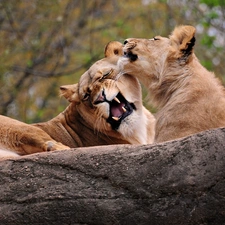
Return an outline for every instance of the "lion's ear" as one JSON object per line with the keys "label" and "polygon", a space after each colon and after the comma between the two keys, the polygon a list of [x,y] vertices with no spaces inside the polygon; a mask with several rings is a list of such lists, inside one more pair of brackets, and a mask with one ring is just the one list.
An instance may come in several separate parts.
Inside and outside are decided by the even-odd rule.
{"label": "lion's ear", "polygon": [[170,37],[171,43],[171,45],[173,49],[173,53],[179,58],[181,57],[188,58],[188,56],[192,54],[194,45],[195,45],[195,33],[196,29],[192,26],[179,26],[175,28]]}
{"label": "lion's ear", "polygon": [[123,47],[122,43],[121,43],[117,41],[112,41],[110,42],[106,45],[104,53],[105,55],[105,57],[117,56],[121,56],[123,55],[123,51],[122,47]]}
{"label": "lion's ear", "polygon": [[79,101],[78,92],[78,84],[73,84],[71,85],[65,85],[60,87],[60,92],[62,97],[63,96],[70,102],[77,102]]}

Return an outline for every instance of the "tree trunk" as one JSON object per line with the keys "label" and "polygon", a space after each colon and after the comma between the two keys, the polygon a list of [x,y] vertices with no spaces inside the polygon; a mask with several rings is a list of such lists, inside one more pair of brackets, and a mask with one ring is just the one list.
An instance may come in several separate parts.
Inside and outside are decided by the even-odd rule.
{"label": "tree trunk", "polygon": [[132,145],[123,145],[83,148],[79,148],[70,150],[36,154],[15,159],[0,162],[0,224],[34,225],[38,224],[45,225],[82,224],[95,225],[115,225],[119,224],[130,225],[136,224],[141,225],[204,225],[208,224],[219,225],[225,224],[225,128],[222,128],[201,133],[178,140],[160,144],[136,146]]}

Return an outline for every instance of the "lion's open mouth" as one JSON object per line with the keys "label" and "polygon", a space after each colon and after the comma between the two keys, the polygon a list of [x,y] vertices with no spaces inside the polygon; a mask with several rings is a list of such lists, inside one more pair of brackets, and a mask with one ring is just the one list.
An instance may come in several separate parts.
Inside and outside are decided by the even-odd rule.
{"label": "lion's open mouth", "polygon": [[98,104],[102,102],[106,102],[109,104],[110,108],[110,114],[107,120],[107,122],[111,124],[112,129],[117,130],[119,127],[122,121],[134,111],[132,110],[136,110],[136,108],[134,104],[133,103],[129,103],[123,96],[121,93],[118,93],[116,97],[111,101],[110,101],[107,100],[104,92],[104,89],[101,94],[99,96],[95,104]]}
{"label": "lion's open mouth", "polygon": [[110,102],[109,101],[110,109],[110,114],[108,119],[106,120],[111,124],[112,128],[113,129],[118,129],[122,121],[133,112],[136,108],[134,104],[133,103],[129,103],[123,96],[121,93],[117,93],[119,94]]}

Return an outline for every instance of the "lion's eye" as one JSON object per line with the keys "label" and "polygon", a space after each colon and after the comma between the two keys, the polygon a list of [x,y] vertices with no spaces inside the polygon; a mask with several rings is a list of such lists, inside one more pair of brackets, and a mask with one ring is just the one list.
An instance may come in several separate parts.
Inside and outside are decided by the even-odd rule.
{"label": "lion's eye", "polygon": [[153,38],[149,40],[156,41],[161,39],[157,37],[153,37]]}
{"label": "lion's eye", "polygon": [[85,101],[89,98],[90,94],[88,93],[86,93],[83,98],[84,102]]}
{"label": "lion's eye", "polygon": [[84,101],[88,100],[89,96],[90,98],[91,91],[89,87],[88,87],[86,92],[83,98]]}
{"label": "lion's eye", "polygon": [[107,73],[103,73],[103,76],[104,78],[110,75],[113,71],[113,69],[110,69],[112,70],[105,72]]}

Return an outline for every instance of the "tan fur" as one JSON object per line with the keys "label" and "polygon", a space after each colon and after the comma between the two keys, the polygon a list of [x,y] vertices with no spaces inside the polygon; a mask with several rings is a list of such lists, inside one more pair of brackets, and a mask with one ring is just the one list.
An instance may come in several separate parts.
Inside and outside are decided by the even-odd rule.
{"label": "tan fur", "polygon": [[[82,75],[78,84],[68,85],[60,87],[61,93],[70,103],[68,107],[60,114],[48,122],[40,123],[29,125],[7,117],[0,116],[0,149],[5,150],[10,150],[20,155],[22,155],[45,151],[59,150],[76,147],[115,144],[143,144],[152,143],[154,139],[154,129],[155,119],[142,105],[141,87],[136,77],[124,74],[116,81],[118,70],[116,65],[119,57],[122,53],[122,45],[118,42],[111,42],[106,46],[105,53],[106,57],[92,65],[89,70]],[[107,122],[110,114],[110,109],[109,104],[119,93],[130,103],[134,104],[136,108],[133,112],[122,121],[118,129],[112,129],[111,125]],[[6,158],[8,151],[0,151],[0,158]],[[119,112],[123,108],[114,106],[114,112]]]}
{"label": "tan fur", "polygon": [[[180,26],[175,28],[171,36],[168,38],[157,36],[152,39],[142,39],[130,38],[125,41],[124,51],[126,56],[120,59],[118,63],[123,72],[131,74],[140,79],[143,84],[148,88],[152,102],[158,109],[156,117],[156,132],[155,141],[158,142],[166,141],[182,137],[213,128],[221,127],[225,127],[225,95],[224,88],[219,80],[210,72],[205,69],[200,63],[193,52],[193,47],[195,43],[195,28],[191,26]],[[138,58],[132,61],[131,56],[134,57]]]}

